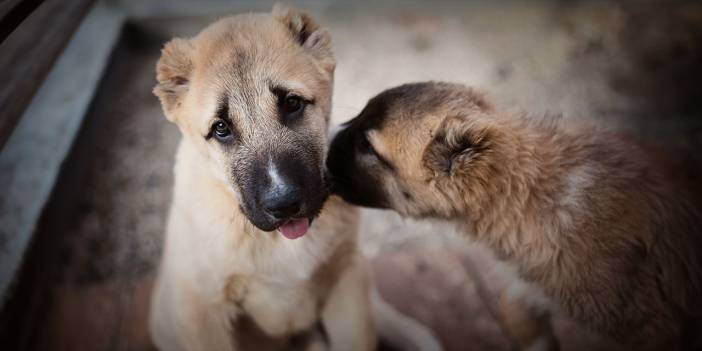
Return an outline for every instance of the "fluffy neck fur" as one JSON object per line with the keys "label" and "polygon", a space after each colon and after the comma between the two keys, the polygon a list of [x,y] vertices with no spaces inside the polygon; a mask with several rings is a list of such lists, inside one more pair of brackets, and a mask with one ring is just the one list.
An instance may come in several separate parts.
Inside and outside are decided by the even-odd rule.
{"label": "fluffy neck fur", "polygon": [[[537,235],[548,236],[555,228],[538,228],[548,225],[536,223],[538,217],[545,222],[559,210],[571,210],[579,205],[563,198],[567,195],[577,198],[587,184],[586,179],[577,184],[579,177],[587,177],[592,166],[588,159],[589,137],[568,132],[559,126],[557,120],[533,121],[525,117],[504,117],[496,120],[490,136],[489,147],[486,151],[485,162],[467,173],[453,179],[461,198],[453,200],[460,203],[462,226],[480,240],[488,243],[501,258],[515,255],[518,247],[529,240],[527,234],[539,229],[545,229]],[[556,228],[565,225],[551,218]]]}
{"label": "fluffy neck fur", "polygon": [[[702,241],[698,226],[701,217],[690,192],[683,191],[666,170],[665,162],[659,162],[643,149],[612,134],[571,125],[558,120],[535,121],[522,117],[496,119],[492,142],[484,164],[473,175],[452,178],[462,212],[457,223],[462,231],[491,248],[498,258],[514,264],[521,277],[539,286],[569,314],[594,329],[631,344],[643,347],[653,334],[657,340],[676,343],[682,333],[679,322],[685,318],[699,318],[699,308],[696,302],[702,290]],[[664,344],[651,344],[654,348]]]}

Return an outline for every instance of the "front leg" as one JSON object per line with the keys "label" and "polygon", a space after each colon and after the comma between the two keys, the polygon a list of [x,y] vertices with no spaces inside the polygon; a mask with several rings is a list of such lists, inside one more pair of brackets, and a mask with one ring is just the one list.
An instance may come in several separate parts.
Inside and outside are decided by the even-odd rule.
{"label": "front leg", "polygon": [[520,286],[526,283],[516,281],[507,289],[501,295],[499,301],[499,308],[502,319],[508,331],[522,350],[534,350],[555,351],[560,349],[551,322],[551,316],[547,309],[537,305],[529,303]]}
{"label": "front leg", "polygon": [[367,267],[362,257],[357,255],[343,272],[336,284],[332,289],[328,299],[322,310],[322,320],[327,332],[331,346],[332,351],[360,351],[375,350],[377,345],[377,338],[371,313],[369,279]]}
{"label": "front leg", "polygon": [[183,286],[174,286],[164,281],[158,281],[152,299],[149,324],[152,339],[156,347],[162,351],[207,351],[214,350],[233,351],[237,350],[232,329],[234,313],[232,307],[223,303],[219,305],[206,303],[205,300]]}

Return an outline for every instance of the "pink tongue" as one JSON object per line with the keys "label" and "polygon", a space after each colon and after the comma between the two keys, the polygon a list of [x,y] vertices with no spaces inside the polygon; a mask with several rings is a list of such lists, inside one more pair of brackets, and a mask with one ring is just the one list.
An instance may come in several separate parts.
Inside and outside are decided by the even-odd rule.
{"label": "pink tongue", "polygon": [[278,228],[281,233],[288,239],[296,239],[303,236],[309,228],[309,218],[303,218],[301,219],[292,219],[287,222]]}

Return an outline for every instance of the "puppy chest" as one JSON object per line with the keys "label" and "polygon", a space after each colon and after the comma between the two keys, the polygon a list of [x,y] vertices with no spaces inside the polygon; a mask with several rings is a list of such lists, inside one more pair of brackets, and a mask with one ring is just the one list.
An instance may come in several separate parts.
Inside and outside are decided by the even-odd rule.
{"label": "puppy chest", "polygon": [[309,329],[318,321],[321,306],[320,297],[312,289],[308,289],[306,284],[293,285],[270,283],[239,277],[233,277],[228,282],[226,291],[227,299],[236,305],[239,313],[254,322],[262,332],[271,337],[282,337]]}

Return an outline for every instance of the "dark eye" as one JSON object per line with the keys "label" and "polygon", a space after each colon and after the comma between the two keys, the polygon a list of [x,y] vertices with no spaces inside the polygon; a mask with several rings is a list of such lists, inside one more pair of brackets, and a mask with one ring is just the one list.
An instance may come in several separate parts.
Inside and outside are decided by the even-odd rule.
{"label": "dark eye", "polygon": [[231,135],[231,130],[227,124],[222,121],[218,121],[213,124],[212,128],[212,132],[213,132],[215,137],[220,141],[228,139]]}
{"label": "dark eye", "polygon": [[286,121],[290,121],[300,117],[304,111],[306,103],[301,97],[295,95],[289,94],[282,99],[281,105],[281,109]]}
{"label": "dark eye", "polygon": [[366,133],[360,133],[359,137],[357,141],[357,147],[359,152],[365,154],[374,154],[374,150],[372,146],[368,140],[365,134]]}

